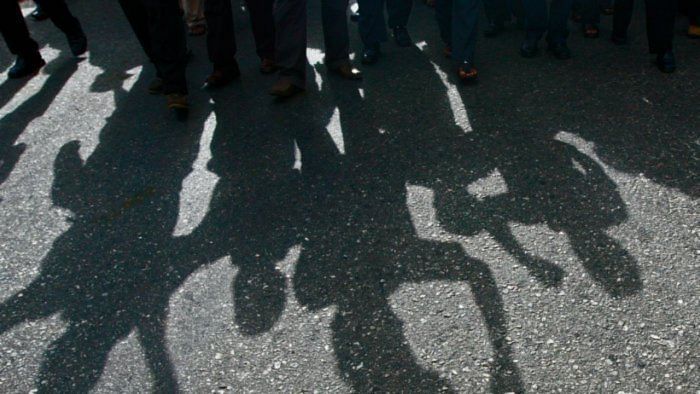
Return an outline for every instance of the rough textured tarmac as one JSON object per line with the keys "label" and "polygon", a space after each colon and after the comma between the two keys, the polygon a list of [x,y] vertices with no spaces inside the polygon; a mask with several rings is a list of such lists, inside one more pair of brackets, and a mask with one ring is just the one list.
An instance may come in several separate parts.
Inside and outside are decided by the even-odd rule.
{"label": "rough textured tarmac", "polygon": [[[115,2],[69,1],[90,37],[90,57],[79,63],[69,56],[64,37],[48,22],[28,22],[49,64],[39,76],[27,81],[0,81],[0,392],[345,392],[523,392],[700,393],[700,182],[700,42],[684,38],[680,18],[675,45],[680,68],[674,75],[662,75],[649,62],[639,4],[627,48],[609,44],[610,20],[605,16],[601,39],[588,41],[572,28],[573,60],[561,62],[545,54],[529,61],[516,54],[523,33],[512,29],[498,39],[479,39],[480,82],[473,86],[456,85],[448,59],[444,59],[431,9],[417,2],[409,27],[417,47],[404,49],[387,42],[380,64],[365,68],[363,82],[346,82],[328,74],[323,66],[319,2],[310,2],[309,89],[304,95],[280,104],[265,94],[275,77],[259,75],[246,14],[235,8],[242,78],[229,87],[211,92],[198,88],[209,70],[203,38],[190,38],[194,55],[189,70],[192,110],[186,124],[168,118],[162,98],[144,92],[153,73]],[[0,70],[4,72],[13,59],[1,48]],[[354,24],[350,24],[354,50],[360,49]]]}

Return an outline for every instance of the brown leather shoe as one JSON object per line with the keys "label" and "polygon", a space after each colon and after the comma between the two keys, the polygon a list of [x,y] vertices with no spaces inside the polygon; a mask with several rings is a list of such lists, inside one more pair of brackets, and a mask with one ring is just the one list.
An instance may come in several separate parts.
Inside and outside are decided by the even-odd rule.
{"label": "brown leather shoe", "polygon": [[167,105],[168,109],[172,111],[175,115],[178,120],[184,120],[187,118],[189,107],[187,100],[187,95],[178,93],[172,93],[166,95],[167,101]]}
{"label": "brown leather shoe", "polygon": [[240,76],[240,71],[238,65],[234,63],[234,65],[226,67],[220,67],[215,65],[213,70],[211,74],[206,78],[205,83],[208,88],[217,88],[222,87],[232,82],[232,81]]}
{"label": "brown leather shoe", "polygon": [[362,80],[362,74],[360,70],[356,68],[349,61],[331,69],[330,70],[345,79],[352,80]]}
{"label": "brown leather shoe", "polygon": [[478,76],[478,72],[476,68],[469,63],[465,62],[461,67],[460,65],[458,72],[458,76],[462,82],[466,83],[470,82],[475,81]]}
{"label": "brown leather shoe", "polygon": [[304,91],[304,89],[286,80],[281,79],[276,82],[269,91],[269,94],[278,97],[283,98],[287,98],[295,95]]}
{"label": "brown leather shoe", "polygon": [[259,68],[261,73],[266,74],[270,74],[276,72],[278,68],[274,61],[275,60],[273,60],[269,58],[263,58],[261,61],[260,68]]}

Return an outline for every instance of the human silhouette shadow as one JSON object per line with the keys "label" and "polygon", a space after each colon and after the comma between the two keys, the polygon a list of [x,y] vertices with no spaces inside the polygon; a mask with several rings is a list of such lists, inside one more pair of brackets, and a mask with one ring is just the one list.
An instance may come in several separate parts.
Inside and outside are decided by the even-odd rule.
{"label": "human silhouette shadow", "polygon": [[[40,90],[21,104],[17,108],[0,119],[0,161],[0,185],[6,181],[26,148],[24,143],[16,144],[17,140],[31,122],[43,115],[66,83],[77,69],[77,65],[74,61],[59,59],[46,67],[50,73]],[[0,89],[0,107],[7,103],[24,85],[26,81],[11,81],[7,80]]]}
{"label": "human silhouette shadow", "polygon": [[181,183],[196,156],[199,127],[196,115],[188,126],[155,120],[152,113],[141,111],[146,79],[141,75],[130,93],[121,89],[115,92],[116,109],[101,132],[98,147],[85,161],[80,156],[78,141],[69,142],[62,147],[55,161],[51,196],[54,204],[71,211],[70,228],[56,239],[42,263],[39,274],[27,287],[4,301],[0,307],[0,334],[22,323],[58,314],[68,328],[46,351],[36,382],[38,392],[86,392],[93,388],[101,375],[110,351],[119,340],[136,331],[155,382],[154,391],[169,392],[177,391],[177,380],[166,349],[164,336],[169,296],[196,267],[191,261],[179,261],[171,234],[177,220]]}
{"label": "human silhouette shadow", "polygon": [[[305,189],[323,193],[306,211],[304,242],[294,277],[295,295],[302,304],[313,310],[335,305],[337,309],[332,325],[334,349],[340,373],[355,391],[416,392],[454,391],[448,379],[419,363],[403,333],[403,323],[391,308],[390,297],[403,284],[437,280],[464,281],[469,284],[486,326],[494,353],[491,369],[491,389],[495,392],[522,392],[523,385],[508,342],[505,310],[493,275],[486,263],[468,255],[459,244],[428,239],[417,234],[407,204],[407,184],[424,180],[416,174],[425,172],[424,166],[440,166],[443,159],[438,151],[429,161],[417,162],[424,154],[424,142],[438,140],[446,142],[463,133],[455,124],[445,92],[431,65],[416,48],[402,54],[401,73],[385,72],[379,84],[366,75],[362,96],[358,89],[330,76],[325,79],[319,101],[337,106],[343,137],[344,154],[336,153],[337,173],[305,178]],[[417,95],[424,97],[426,117],[407,113],[406,101]],[[335,177],[319,188],[312,185],[325,177]],[[397,92],[394,87],[408,80],[412,81]]]}

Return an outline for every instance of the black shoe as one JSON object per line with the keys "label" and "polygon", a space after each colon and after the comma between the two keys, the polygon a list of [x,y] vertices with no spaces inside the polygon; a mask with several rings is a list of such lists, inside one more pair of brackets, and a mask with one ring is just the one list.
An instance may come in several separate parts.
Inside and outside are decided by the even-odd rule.
{"label": "black shoe", "polygon": [[49,16],[41,7],[37,5],[35,9],[30,13],[30,17],[36,21],[41,21],[45,20],[49,18]]}
{"label": "black shoe", "polygon": [[626,36],[615,35],[614,32],[610,39],[612,43],[619,46],[626,45],[630,42]]}
{"label": "black shoe", "polygon": [[8,73],[8,77],[14,79],[22,78],[36,74],[46,63],[41,56],[37,53],[36,55],[28,57],[22,56],[18,56],[16,61],[14,65],[9,69]]}
{"label": "black shoe", "polygon": [[363,49],[361,62],[368,65],[377,63],[380,54],[379,45],[372,46],[367,46]]}
{"label": "black shoe", "polygon": [[409,47],[412,45],[412,41],[408,33],[407,29],[403,26],[397,26],[393,28],[393,33],[394,39],[397,45],[401,47]]}
{"label": "black shoe", "polygon": [[571,52],[566,43],[555,43],[549,45],[548,50],[558,59],[562,60],[566,60],[571,58]]}
{"label": "black shoe", "polygon": [[521,46],[520,51],[521,56],[525,58],[532,58],[536,56],[538,52],[538,40],[529,38],[527,38]]}
{"label": "black shoe", "polygon": [[68,42],[72,53],[76,58],[84,54],[87,50],[87,38],[82,31],[80,33],[72,35],[67,35]]}
{"label": "black shoe", "polygon": [[664,73],[673,73],[676,69],[676,62],[675,57],[672,51],[669,50],[662,54],[658,54],[656,60],[656,64],[660,71]]}
{"label": "black shoe", "polygon": [[504,27],[502,23],[496,23],[492,22],[490,23],[489,23],[484,31],[484,36],[490,38],[495,37],[499,35],[504,32]]}

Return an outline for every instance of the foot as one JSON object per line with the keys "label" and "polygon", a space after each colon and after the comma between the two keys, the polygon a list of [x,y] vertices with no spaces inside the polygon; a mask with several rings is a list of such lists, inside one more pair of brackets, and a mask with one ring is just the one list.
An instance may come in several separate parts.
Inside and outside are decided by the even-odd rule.
{"label": "foot", "polygon": [[562,60],[566,60],[571,58],[571,52],[566,43],[555,43],[549,45],[548,49],[552,54],[554,56],[558,59]]}
{"label": "foot", "polygon": [[187,95],[179,93],[171,93],[166,96],[167,100],[167,105],[168,109],[172,111],[175,115],[178,120],[185,120],[188,114],[189,106],[187,100]]}
{"label": "foot", "polygon": [[489,23],[484,31],[484,36],[490,38],[495,37],[499,35],[504,32],[504,27],[502,23],[496,23],[492,22],[490,23]]}
{"label": "foot", "polygon": [[371,46],[367,46],[363,49],[361,62],[368,65],[377,63],[380,53],[379,44]]}
{"label": "foot", "polygon": [[345,79],[352,80],[362,80],[362,75],[360,70],[354,67],[350,61],[347,61],[338,66],[330,69],[330,70]]}
{"label": "foot", "polygon": [[293,96],[304,91],[304,89],[288,81],[280,79],[272,87],[269,92],[269,94],[280,98],[288,98]]}
{"label": "foot", "polygon": [[18,56],[16,61],[14,65],[9,69],[8,74],[8,78],[15,79],[22,78],[35,75],[46,63],[38,53],[32,56]]}
{"label": "foot", "polygon": [[201,36],[205,34],[206,34],[207,28],[206,30],[206,25],[195,25],[190,27],[188,32],[190,36]]}
{"label": "foot", "polygon": [[205,83],[208,88],[218,88],[227,85],[240,76],[240,71],[237,63],[235,61],[232,65],[224,66],[219,66],[215,65],[213,70],[211,74],[206,78]]}
{"label": "foot", "polygon": [[662,54],[658,54],[656,60],[656,64],[660,71],[664,73],[673,73],[676,69],[676,62],[675,57],[673,51],[669,50]]}
{"label": "foot", "polygon": [[461,81],[465,83],[471,82],[475,81],[478,76],[478,72],[476,68],[469,62],[465,62],[458,68],[458,76]]}
{"label": "foot", "polygon": [[687,32],[687,36],[694,39],[700,38],[700,25],[693,25],[691,24],[688,29]]}
{"label": "foot", "polygon": [[260,65],[259,69],[262,74],[271,74],[277,71],[278,68],[273,59],[269,58],[263,58]]}
{"label": "foot", "polygon": [[527,38],[521,46],[520,51],[521,56],[525,58],[532,58],[536,56],[538,52],[538,40],[529,38]]}
{"label": "foot", "polygon": [[589,38],[594,39],[599,37],[600,31],[598,27],[594,24],[584,24],[583,29],[583,34],[585,38]]}
{"label": "foot", "polygon": [[163,93],[163,87],[164,83],[162,78],[158,77],[155,77],[150,83],[148,87],[148,93],[154,95],[158,95]]}
{"label": "foot", "polygon": [[83,55],[87,50],[87,38],[82,31],[79,34],[67,35],[67,38],[71,52],[76,57]]}
{"label": "foot", "polygon": [[397,45],[401,47],[409,47],[412,45],[412,41],[407,30],[405,26],[397,26],[393,28],[393,33],[394,39]]}
{"label": "foot", "polygon": [[626,45],[629,43],[628,37],[626,36],[617,35],[613,33],[613,34],[610,39],[612,43],[619,46]]}
{"label": "foot", "polygon": [[49,15],[39,6],[38,6],[30,13],[30,17],[36,21],[41,21],[45,20],[49,18]]}

